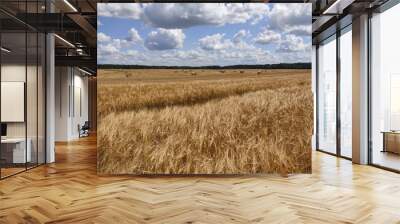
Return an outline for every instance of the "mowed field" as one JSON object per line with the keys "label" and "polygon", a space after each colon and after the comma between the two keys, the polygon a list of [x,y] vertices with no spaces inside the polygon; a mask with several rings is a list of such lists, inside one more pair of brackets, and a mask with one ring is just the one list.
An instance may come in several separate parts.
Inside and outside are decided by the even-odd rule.
{"label": "mowed field", "polygon": [[151,69],[113,70],[98,70],[98,173],[103,174],[243,174],[276,173],[282,174],[311,172],[311,142],[313,119],[313,104],[311,88],[311,70],[207,70],[195,69],[191,70]]}

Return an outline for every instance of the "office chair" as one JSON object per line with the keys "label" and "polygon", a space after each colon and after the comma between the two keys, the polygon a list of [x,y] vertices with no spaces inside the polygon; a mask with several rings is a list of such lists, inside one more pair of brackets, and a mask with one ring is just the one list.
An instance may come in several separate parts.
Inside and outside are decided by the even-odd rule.
{"label": "office chair", "polygon": [[89,121],[85,121],[84,125],[81,127],[79,127],[81,125],[78,125],[79,132],[79,138],[81,137],[85,137],[89,136],[89,130],[90,128]]}

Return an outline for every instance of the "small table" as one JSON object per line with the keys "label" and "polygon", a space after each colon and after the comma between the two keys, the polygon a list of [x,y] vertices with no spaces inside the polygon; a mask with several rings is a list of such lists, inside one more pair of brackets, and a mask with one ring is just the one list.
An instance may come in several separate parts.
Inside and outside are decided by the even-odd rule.
{"label": "small table", "polygon": [[[27,162],[31,162],[31,145],[32,143],[30,138],[26,139],[26,141],[25,142],[25,138],[7,138],[5,139],[1,139],[2,151],[1,155],[3,155],[1,159],[5,159],[6,163],[19,164],[23,164]],[[27,147],[25,152],[25,145],[27,141]]]}
{"label": "small table", "polygon": [[384,131],[380,132],[383,134],[383,148],[382,152],[389,152],[393,153],[400,154],[400,131]]}

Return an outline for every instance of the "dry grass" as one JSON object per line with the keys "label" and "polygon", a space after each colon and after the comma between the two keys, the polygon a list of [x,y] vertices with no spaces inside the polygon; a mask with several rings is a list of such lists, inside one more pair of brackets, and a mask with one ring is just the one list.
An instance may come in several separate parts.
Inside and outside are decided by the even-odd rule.
{"label": "dry grass", "polygon": [[[137,83],[120,84],[126,81],[120,80],[118,85],[111,81],[112,84],[104,83],[100,82],[98,90],[98,116],[102,117],[109,113],[116,112],[156,108],[177,105],[185,105],[205,102],[214,99],[266,89],[274,89],[289,86],[293,86],[304,85],[309,82],[309,73],[301,73],[296,75],[278,74],[263,77],[257,72],[258,77],[247,76],[240,78],[235,78],[219,77],[215,75],[213,79],[208,78],[204,80],[189,79],[190,81],[186,79],[167,81],[147,82],[139,82],[140,78],[136,78]],[[105,77],[111,74],[104,74]],[[166,76],[171,75],[167,73]]]}
{"label": "dry grass", "polygon": [[[299,173],[311,171],[312,98],[310,87],[309,73],[286,76],[266,75],[256,73],[257,79],[246,77],[229,79],[225,77],[212,80],[174,80],[170,82],[139,82],[135,84],[110,84],[102,83],[99,87],[99,105],[101,118],[98,129],[98,165],[99,173],[108,174],[233,174],[256,173]],[[200,71],[197,76],[202,76],[208,71]],[[132,79],[139,78],[132,75]]]}

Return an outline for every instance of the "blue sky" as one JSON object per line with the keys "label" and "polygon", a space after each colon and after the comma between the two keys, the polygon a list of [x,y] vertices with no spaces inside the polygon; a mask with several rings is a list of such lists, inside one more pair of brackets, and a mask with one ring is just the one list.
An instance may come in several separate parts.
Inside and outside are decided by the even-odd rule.
{"label": "blue sky", "polygon": [[184,3],[148,3],[144,4],[134,3],[100,3],[98,9],[98,64],[131,64],[154,65],[187,65],[191,66],[208,65],[259,64],[302,62],[309,62],[311,55],[311,4],[276,4],[254,3],[238,4],[214,3],[209,4],[201,3],[188,4]]}

